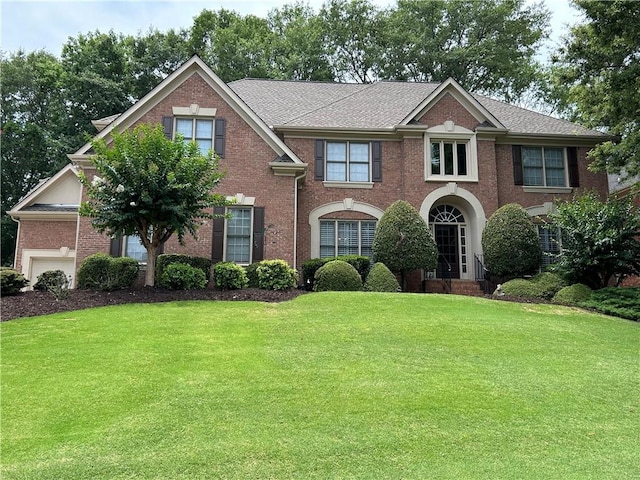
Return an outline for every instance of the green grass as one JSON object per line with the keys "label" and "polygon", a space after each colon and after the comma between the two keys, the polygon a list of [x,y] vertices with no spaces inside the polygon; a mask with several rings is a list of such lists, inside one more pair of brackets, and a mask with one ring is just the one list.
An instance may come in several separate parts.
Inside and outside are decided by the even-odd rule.
{"label": "green grass", "polygon": [[638,478],[638,401],[640,324],[554,305],[527,305],[455,296],[358,293],[320,293],[305,295],[285,304],[192,302],[109,307],[2,323],[2,479],[136,479],[289,478],[604,479]]}

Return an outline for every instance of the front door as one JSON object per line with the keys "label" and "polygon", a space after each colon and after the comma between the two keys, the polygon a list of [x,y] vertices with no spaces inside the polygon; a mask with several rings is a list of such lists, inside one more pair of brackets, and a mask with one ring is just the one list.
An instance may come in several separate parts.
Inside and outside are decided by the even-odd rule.
{"label": "front door", "polygon": [[438,261],[436,274],[438,278],[460,278],[459,257],[458,234],[459,226],[454,224],[436,224],[434,227],[435,240],[438,248]]}

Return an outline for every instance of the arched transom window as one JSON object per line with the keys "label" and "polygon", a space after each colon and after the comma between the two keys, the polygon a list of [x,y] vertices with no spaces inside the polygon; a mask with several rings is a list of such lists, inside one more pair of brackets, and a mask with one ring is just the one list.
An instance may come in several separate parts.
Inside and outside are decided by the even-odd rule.
{"label": "arched transom window", "polygon": [[435,207],[430,211],[429,218],[429,223],[466,223],[463,215],[457,208],[450,205],[440,205]]}

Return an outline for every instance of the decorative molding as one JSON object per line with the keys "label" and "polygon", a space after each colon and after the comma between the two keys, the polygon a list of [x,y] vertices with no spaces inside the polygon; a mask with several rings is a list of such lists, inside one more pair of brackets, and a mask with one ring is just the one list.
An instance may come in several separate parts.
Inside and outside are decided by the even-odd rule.
{"label": "decorative molding", "polygon": [[341,182],[323,181],[323,185],[328,188],[339,188],[368,189],[372,189],[375,183],[371,182]]}
{"label": "decorative molding", "polygon": [[210,117],[216,117],[217,108],[203,108],[196,104],[192,104],[188,107],[179,107],[175,106],[171,108],[174,116],[187,116]]}

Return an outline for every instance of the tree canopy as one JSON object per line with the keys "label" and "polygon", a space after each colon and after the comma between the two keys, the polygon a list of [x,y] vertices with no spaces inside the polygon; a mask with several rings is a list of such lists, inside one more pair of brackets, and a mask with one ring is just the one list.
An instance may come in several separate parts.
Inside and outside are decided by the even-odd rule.
{"label": "tree canopy", "polygon": [[620,0],[603,1],[573,0],[574,4],[586,18],[586,22],[575,26],[554,58],[555,95],[560,99],[561,105],[573,120],[590,127],[607,131],[617,138],[599,145],[589,153],[593,169],[631,176],[640,176],[640,2]]}
{"label": "tree canopy", "polygon": [[224,196],[212,193],[223,177],[217,170],[218,160],[213,151],[202,155],[195,142],[186,143],[179,137],[175,140],[166,139],[162,127],[142,124],[132,130],[112,133],[112,143],[108,144],[103,138],[91,141],[95,154],[91,159],[96,173],[91,179],[82,173],[81,178],[89,199],[81,205],[80,214],[91,218],[91,224],[97,231],[113,236],[137,235],[148,253],[145,285],[154,285],[155,261],[159,248],[175,234],[182,245],[186,234],[196,237],[198,229],[206,218],[212,218],[212,207],[227,204]]}

